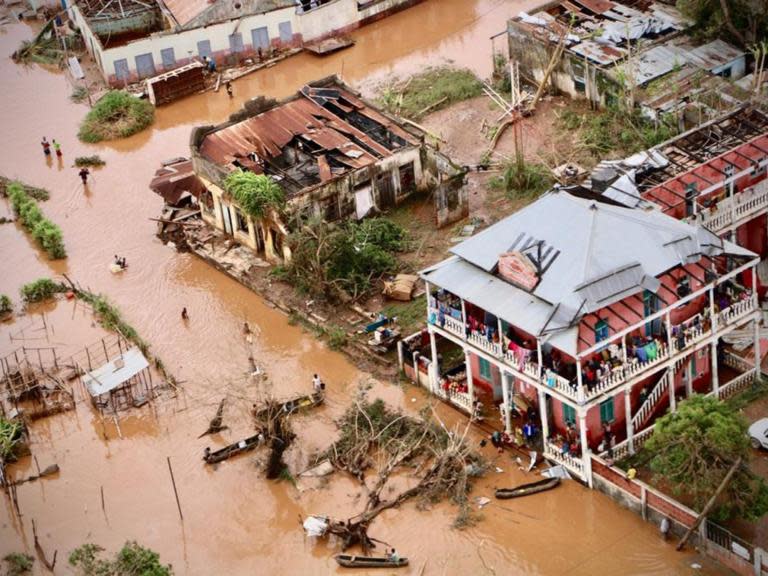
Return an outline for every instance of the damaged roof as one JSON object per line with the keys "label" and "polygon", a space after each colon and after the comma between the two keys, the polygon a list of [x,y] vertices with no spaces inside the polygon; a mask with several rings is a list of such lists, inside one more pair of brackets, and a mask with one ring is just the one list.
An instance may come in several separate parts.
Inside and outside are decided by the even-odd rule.
{"label": "damaged roof", "polygon": [[199,199],[205,188],[194,172],[192,160],[183,159],[178,161],[165,164],[160,169],[156,171],[155,176],[150,183],[150,189],[162,197],[170,205],[176,205],[187,193]]}
{"label": "damaged roof", "polygon": [[256,14],[263,13],[295,5],[294,0],[242,0],[235,2],[228,0],[162,0],[166,8],[180,26],[185,27],[201,26]]}
{"label": "damaged roof", "polygon": [[[658,277],[669,270],[707,256],[730,255],[752,258],[754,254],[720,238],[703,227],[689,224],[671,217],[658,210],[638,210],[578,197],[564,189],[551,191],[532,204],[453,248],[454,257],[420,273],[425,280],[462,297],[534,335],[549,335],[557,340],[557,346],[570,354],[577,352],[577,334],[574,328],[582,316],[647,289],[654,292],[659,289]],[[539,271],[537,284],[530,293],[497,276],[499,256],[514,249],[526,254]],[[525,248],[532,243],[543,246],[538,256]]]}
{"label": "damaged roof", "polygon": [[200,146],[200,153],[210,161],[227,168],[244,167],[255,172],[286,171],[286,163],[302,163],[318,182],[329,180],[341,174],[370,165],[405,147],[421,144],[419,139],[361,100],[339,82],[324,86],[305,86],[295,97],[243,121],[214,130],[205,136]]}

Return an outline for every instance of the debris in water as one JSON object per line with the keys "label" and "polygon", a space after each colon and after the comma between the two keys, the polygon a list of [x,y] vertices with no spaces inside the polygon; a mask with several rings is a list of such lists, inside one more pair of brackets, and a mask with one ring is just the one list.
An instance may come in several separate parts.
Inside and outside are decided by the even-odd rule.
{"label": "debris in water", "polygon": [[222,399],[219,404],[216,414],[212,420],[210,421],[208,429],[197,438],[201,438],[206,435],[213,434],[217,433],[229,427],[223,425],[223,412],[225,399]]}
{"label": "debris in water", "polygon": [[477,503],[479,508],[482,508],[492,501],[489,498],[485,497],[477,497],[476,499],[476,503]]}

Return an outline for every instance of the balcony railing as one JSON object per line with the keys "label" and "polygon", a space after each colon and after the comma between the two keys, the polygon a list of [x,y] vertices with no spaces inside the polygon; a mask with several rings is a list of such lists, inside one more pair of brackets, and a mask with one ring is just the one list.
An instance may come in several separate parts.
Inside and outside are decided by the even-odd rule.
{"label": "balcony railing", "polygon": [[[628,358],[625,363],[611,367],[608,373],[599,378],[597,382],[589,386],[584,381],[584,394],[587,401],[607,392],[631,380],[650,373],[655,367],[666,362],[672,357],[682,353],[688,353],[692,347],[711,336],[712,332],[711,325],[702,315],[697,315],[674,328],[683,332],[682,338],[673,337],[671,351],[668,343],[656,340],[654,353],[647,352],[641,357]],[[497,342],[493,342],[480,332],[472,332],[466,338],[468,343],[505,363],[517,371],[578,402],[578,393],[575,383],[550,370],[540,370],[538,363],[530,359],[522,361],[515,352]],[[736,302],[718,313],[718,328],[722,329],[734,325],[755,311],[755,300],[750,296]],[[450,316],[444,315],[442,328],[463,340],[466,333],[462,322]],[[436,317],[437,311],[430,310]]]}
{"label": "balcony railing", "polygon": [[718,202],[715,208],[704,209],[695,216],[688,218],[688,222],[701,224],[716,232],[720,232],[737,222],[748,219],[752,215],[760,212],[768,207],[768,179],[751,188]]}
{"label": "balcony railing", "polygon": [[563,454],[561,449],[555,444],[545,439],[544,444],[544,456],[549,459],[553,460],[562,465],[571,472],[577,475],[580,479],[585,479],[583,460],[570,454]]}

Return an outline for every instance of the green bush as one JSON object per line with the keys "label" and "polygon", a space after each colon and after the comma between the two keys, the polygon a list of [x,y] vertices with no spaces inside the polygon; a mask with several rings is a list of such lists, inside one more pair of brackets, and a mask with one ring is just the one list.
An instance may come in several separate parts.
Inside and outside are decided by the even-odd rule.
{"label": "green bush", "polygon": [[10,420],[0,415],[0,459],[7,461],[14,461],[16,458],[16,449],[21,440],[23,432],[23,426],[19,420]]}
{"label": "green bush", "polygon": [[326,331],[327,338],[329,347],[334,350],[339,350],[345,347],[348,341],[347,334],[344,329],[339,326],[331,326]]}
{"label": "green bush", "polygon": [[0,315],[4,315],[10,313],[13,309],[13,304],[11,300],[8,296],[4,294],[0,294]]}
{"label": "green bush", "polygon": [[83,156],[75,158],[75,165],[78,167],[100,167],[105,165],[107,163],[98,155],[92,155],[90,156]]}
{"label": "green bush", "polygon": [[250,216],[257,219],[262,219],[270,209],[280,210],[285,202],[285,197],[282,189],[273,179],[268,176],[238,169],[227,176],[224,181],[224,188],[235,200],[240,207]]}
{"label": "green bush", "polygon": [[148,101],[140,99],[124,91],[111,91],[98,101],[89,112],[82,123],[78,135],[79,139],[85,142],[92,143],[126,137],[130,136],[150,126],[154,120],[154,108]]}
{"label": "green bush", "polygon": [[13,209],[26,229],[30,232],[40,247],[44,249],[52,259],[66,258],[66,250],[64,245],[62,232],[58,226],[46,218],[36,203],[27,193],[21,184],[15,182],[7,185],[7,191]]}
{"label": "green bush", "polygon": [[162,565],[159,558],[159,554],[148,548],[143,547],[134,541],[126,543],[113,559],[109,560],[100,558],[103,548],[94,544],[85,544],[72,551],[69,557],[69,564],[78,569],[77,573],[83,576],[172,576],[173,571],[170,565]]}
{"label": "green bush", "polygon": [[545,166],[539,163],[523,162],[519,163],[513,161],[507,165],[501,175],[491,180],[491,185],[495,188],[504,190],[510,199],[532,199],[549,190],[554,183],[554,178],[550,170]]}
{"label": "green bush", "polygon": [[25,553],[12,553],[6,555],[3,559],[8,566],[6,576],[20,576],[31,573],[34,561],[33,557]]}
{"label": "green bush", "polygon": [[56,294],[67,290],[65,285],[55,282],[48,278],[41,278],[37,280],[22,286],[20,292],[23,300],[28,303],[34,303],[43,301],[51,298]]}

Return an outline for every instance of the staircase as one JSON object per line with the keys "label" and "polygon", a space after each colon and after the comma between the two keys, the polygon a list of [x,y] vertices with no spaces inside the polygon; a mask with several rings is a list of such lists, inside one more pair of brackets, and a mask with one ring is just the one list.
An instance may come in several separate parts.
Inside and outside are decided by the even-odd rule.
{"label": "staircase", "polygon": [[633,429],[638,432],[655,411],[661,401],[669,391],[670,382],[670,378],[674,378],[679,369],[683,364],[687,365],[690,360],[686,358],[676,361],[674,365],[666,370],[664,374],[651,391],[646,399],[632,418]]}

